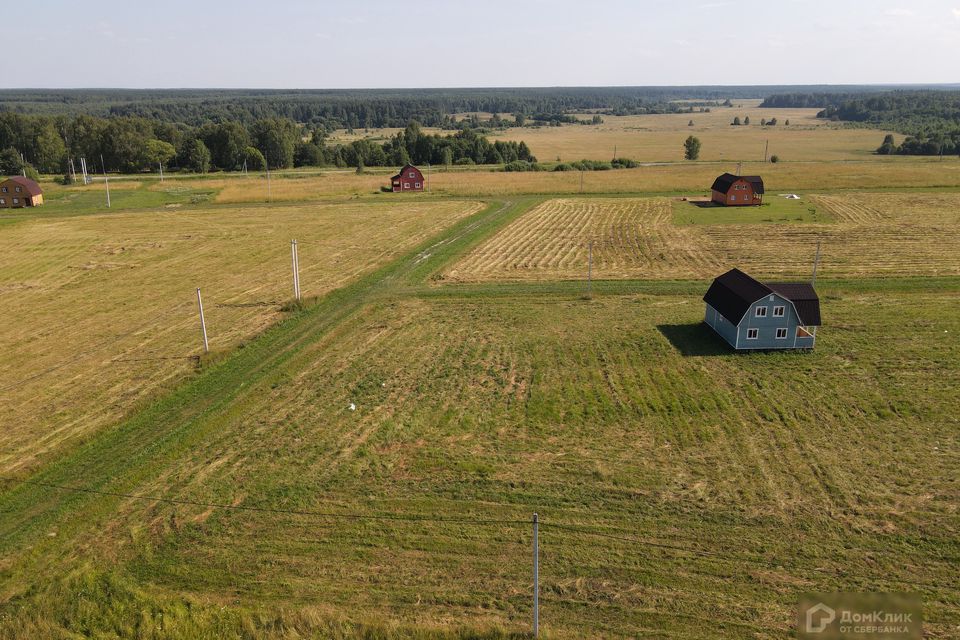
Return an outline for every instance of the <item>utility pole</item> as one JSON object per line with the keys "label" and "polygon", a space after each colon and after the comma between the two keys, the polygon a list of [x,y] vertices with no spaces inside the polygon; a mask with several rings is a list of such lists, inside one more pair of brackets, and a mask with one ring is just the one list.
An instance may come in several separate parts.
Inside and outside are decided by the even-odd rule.
{"label": "utility pole", "polygon": [[533,525],[533,586],[534,590],[533,599],[533,634],[534,638],[539,638],[539,556],[538,533],[538,514],[534,512],[532,521]]}
{"label": "utility pole", "polygon": [[765,145],[764,159],[764,163],[766,163],[767,162],[769,145],[769,141],[767,138]]}
{"label": "utility pole", "polygon": [[738,162],[737,169],[737,174],[738,176],[742,175],[742,161],[740,162]]}
{"label": "utility pole", "polygon": [[588,280],[587,295],[588,299],[592,299],[592,250],[593,240],[591,239],[588,245]]}
{"label": "utility pole", "polygon": [[266,168],[267,181],[268,185],[268,202],[272,201],[271,200],[271,179],[269,169],[269,163],[268,160],[265,164]]}
{"label": "utility pole", "polygon": [[163,183],[164,179],[163,172],[162,161],[158,161],[159,166],[160,178],[160,182]]}
{"label": "utility pole", "polygon": [[205,320],[200,288],[196,288],[196,293],[198,305],[204,350],[205,353],[209,353],[209,349],[207,332],[205,324]]}
{"label": "utility pole", "polygon": [[617,145],[615,144],[613,156],[613,160],[616,160],[617,158]]}
{"label": "utility pole", "polygon": [[821,243],[822,242],[818,241],[812,275],[811,286],[815,286],[819,261],[821,252]]}
{"label": "utility pole", "polygon": [[292,262],[293,278],[294,296],[297,301],[301,300],[300,284],[299,277],[298,243],[296,239],[291,240],[291,252]]}
{"label": "utility pole", "polygon": [[426,182],[427,192],[430,192],[430,180],[431,166],[429,162],[427,164],[427,178]]}
{"label": "utility pole", "polygon": [[111,208],[110,194],[109,187],[109,180],[105,169],[105,165],[102,154],[100,154],[103,173],[105,179],[106,195],[106,200],[107,208]]}
{"label": "utility pole", "polygon": [[584,172],[582,169],[580,172],[580,191],[581,195],[583,193],[584,181]]}

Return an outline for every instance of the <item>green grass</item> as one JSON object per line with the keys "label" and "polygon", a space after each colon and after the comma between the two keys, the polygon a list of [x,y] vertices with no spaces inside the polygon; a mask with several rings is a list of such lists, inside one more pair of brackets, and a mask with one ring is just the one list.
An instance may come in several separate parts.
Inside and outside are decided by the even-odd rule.
{"label": "green grass", "polygon": [[[209,202],[215,194],[214,190],[200,186],[196,188],[186,187],[177,182],[170,182],[168,186],[157,186],[150,188],[151,182],[145,182],[136,188],[111,188],[110,195],[111,206],[109,211],[116,211],[138,209],[156,209],[166,207],[178,207]],[[108,212],[106,204],[106,192],[101,181],[85,187],[49,190],[45,196],[44,206],[28,211],[33,216],[74,215]],[[25,212],[19,211],[10,215],[23,217]]]}
{"label": "green grass", "polygon": [[717,206],[710,203],[697,203],[689,201],[674,201],[674,223],[680,225],[703,224],[743,224],[774,223],[778,224],[791,223],[818,223],[829,222],[833,220],[829,213],[803,197],[798,200],[787,199],[774,194],[767,194],[762,205],[746,207],[731,207]]}
{"label": "green grass", "polygon": [[[583,300],[583,282],[437,286],[436,274],[538,201],[497,202],[376,272],[317,301],[223,359],[205,362],[192,380],[28,478],[10,481],[0,497],[0,637],[228,637],[499,638],[530,628],[530,513],[541,515],[541,622],[549,637],[780,638],[790,636],[798,597],[806,591],[912,591],[923,595],[928,633],[945,638],[960,624],[960,599],[954,586],[960,550],[958,431],[953,397],[960,384],[960,282],[956,278],[820,281],[825,321],[814,352],[733,354],[701,325],[703,282],[596,281],[593,300]],[[167,498],[171,503],[51,489],[37,482]],[[211,509],[189,502],[226,504],[258,510]],[[425,522],[357,517],[418,516]]]}

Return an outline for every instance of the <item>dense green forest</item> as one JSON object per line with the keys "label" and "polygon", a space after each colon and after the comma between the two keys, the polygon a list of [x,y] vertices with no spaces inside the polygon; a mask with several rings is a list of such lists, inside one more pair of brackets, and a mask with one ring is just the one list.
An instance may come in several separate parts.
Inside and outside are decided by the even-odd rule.
{"label": "dense green forest", "polygon": [[821,107],[818,117],[865,124],[874,127],[895,130],[908,136],[900,145],[896,145],[891,137],[885,138],[876,152],[883,154],[932,155],[960,154],[960,90],[899,90],[877,93],[792,93],[767,97],[761,107]]}
{"label": "dense green forest", "polygon": [[0,90],[0,110],[26,114],[56,115],[133,116],[194,126],[235,120],[248,125],[257,120],[280,117],[329,129],[403,127],[413,119],[425,126],[439,127],[452,125],[452,114],[474,113],[567,114],[572,112],[643,113],[681,110],[691,106],[673,104],[678,100],[692,100],[694,106],[708,106],[727,99],[761,98],[772,93],[803,92],[834,93],[838,91],[870,91],[871,87],[817,86],[692,86],[688,87],[618,87],[344,90],[154,90],[107,89],[49,90]]}
{"label": "dense green forest", "polygon": [[155,171],[161,166],[203,173],[214,169],[227,170],[300,167],[305,166],[393,166],[409,162],[440,165],[463,164],[499,164],[517,161],[536,162],[535,158],[524,142],[491,142],[472,128],[465,128],[452,135],[427,135],[415,121],[383,143],[363,139],[346,144],[327,144],[325,130],[302,125],[286,118],[263,118],[248,124],[231,121],[192,127],[139,117],[43,116],[0,112],[0,174],[15,174],[25,170],[67,174],[69,158],[86,157],[89,169],[124,172]]}

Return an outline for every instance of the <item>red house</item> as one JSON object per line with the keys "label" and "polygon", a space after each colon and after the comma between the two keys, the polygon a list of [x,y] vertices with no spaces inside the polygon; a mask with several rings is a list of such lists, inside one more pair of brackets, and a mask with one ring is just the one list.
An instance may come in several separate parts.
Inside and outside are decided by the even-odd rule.
{"label": "red house", "polygon": [[712,186],[712,202],[727,206],[740,206],[761,205],[764,193],[764,185],[761,176],[739,176],[728,173],[724,173],[715,180]]}
{"label": "red house", "polygon": [[413,165],[407,164],[398,173],[391,178],[393,192],[410,191],[424,191],[425,183],[424,177],[421,171]]}

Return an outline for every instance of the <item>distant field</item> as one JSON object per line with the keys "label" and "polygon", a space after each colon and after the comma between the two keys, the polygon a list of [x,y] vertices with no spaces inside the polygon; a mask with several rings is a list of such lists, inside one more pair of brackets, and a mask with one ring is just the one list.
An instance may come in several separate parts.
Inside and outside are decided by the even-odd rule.
{"label": "distant field", "polygon": [[[810,197],[820,212],[819,221],[802,224],[757,221],[755,210],[697,209],[698,224],[675,224],[673,206],[694,207],[662,198],[635,199],[613,198],[553,199],[539,205],[452,266],[444,276],[454,281],[586,279],[589,244],[593,242],[593,278],[710,278],[736,265],[758,276],[809,277],[817,241],[823,241],[821,277],[853,277],[893,275],[960,275],[959,194],[856,194]],[[710,215],[719,216],[718,224],[709,224]]]}
{"label": "distant field", "polygon": [[62,447],[114,422],[138,401],[188,373],[201,349],[194,289],[202,286],[212,350],[224,351],[280,319],[280,306],[291,298],[289,239],[299,239],[302,289],[305,296],[318,296],[351,280],[481,206],[467,201],[329,205],[142,211],[45,219],[40,208],[35,218],[3,226],[0,236],[0,305],[7,320],[0,327],[0,424],[8,425],[0,433],[0,473],[29,468]]}
{"label": "distant field", "polygon": [[[525,141],[540,161],[553,162],[559,158],[564,161],[583,159],[609,160],[616,155],[644,162],[683,160],[683,141],[689,134],[698,137],[702,143],[700,159],[707,161],[762,161],[767,141],[770,153],[791,161],[823,160],[828,161],[871,158],[884,159],[871,154],[882,142],[885,132],[876,130],[847,128],[815,117],[818,109],[758,109],[755,101],[744,102],[744,108],[713,107],[711,113],[641,115],[637,116],[603,116],[603,125],[529,128],[514,128],[492,135],[491,139]],[[735,116],[750,118],[750,126],[730,126]],[[761,119],[777,118],[777,126],[760,126]]]}

